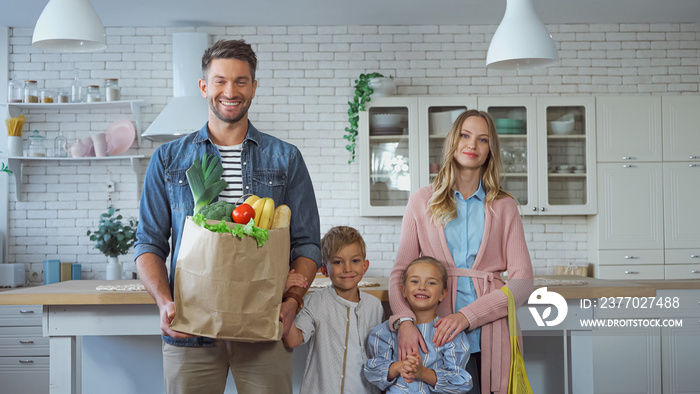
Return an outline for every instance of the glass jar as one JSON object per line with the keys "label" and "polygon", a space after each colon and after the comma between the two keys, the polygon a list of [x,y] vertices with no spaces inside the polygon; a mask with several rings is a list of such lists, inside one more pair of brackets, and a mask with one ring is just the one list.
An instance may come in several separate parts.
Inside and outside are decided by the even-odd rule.
{"label": "glass jar", "polygon": [[40,102],[43,103],[53,103],[56,101],[54,97],[54,91],[49,89],[42,89],[40,93]]}
{"label": "glass jar", "polygon": [[56,98],[56,102],[61,103],[68,103],[70,102],[71,94],[70,90],[66,89],[62,89],[60,90],[59,90],[57,95]]}
{"label": "glass jar", "polygon": [[101,98],[100,89],[98,85],[88,85],[86,91],[86,99],[85,101],[89,103],[92,102],[100,102]]}
{"label": "glass jar", "polygon": [[23,103],[23,87],[20,81],[16,80],[17,79],[13,78],[8,82],[8,103]]}
{"label": "glass jar", "polygon": [[37,82],[36,80],[24,80],[24,103],[39,103],[39,92]]}
{"label": "glass jar", "polygon": [[59,129],[58,136],[54,138],[53,157],[67,157],[67,139]]}
{"label": "glass jar", "polygon": [[38,130],[34,130],[28,138],[29,143],[28,152],[28,157],[45,157],[46,155],[45,141],[45,137],[40,135]]}
{"label": "glass jar", "polygon": [[109,79],[105,79],[105,101],[120,101],[120,88],[118,85],[118,78],[111,78]]}

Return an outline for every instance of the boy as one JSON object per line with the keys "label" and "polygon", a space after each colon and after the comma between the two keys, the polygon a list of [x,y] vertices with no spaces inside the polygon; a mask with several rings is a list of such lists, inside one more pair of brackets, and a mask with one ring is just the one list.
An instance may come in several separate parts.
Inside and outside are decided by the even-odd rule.
{"label": "boy", "polygon": [[317,291],[307,296],[302,309],[296,317],[288,335],[283,340],[287,347],[292,348],[309,341],[309,354],[300,392],[305,393],[379,393],[378,389],[369,383],[362,375],[363,364],[367,359],[366,343],[370,330],[383,320],[384,311],[380,300],[369,294],[360,291],[358,285],[369,266],[369,262],[366,258],[366,246],[360,234],[353,228],[345,226],[338,226],[330,229],[321,241],[322,260],[324,264],[320,271],[331,280],[332,286]]}
{"label": "boy", "polygon": [[[460,332],[453,341],[447,343],[442,347],[438,347],[430,340],[425,341],[428,348],[428,354],[412,354],[402,361],[398,361],[398,334],[389,330],[389,322],[387,321],[372,329],[369,339],[370,360],[364,365],[365,375],[369,381],[387,393],[467,393],[472,387],[471,377],[464,368],[470,356],[465,332]],[[437,320],[437,306],[447,294],[447,273],[443,264],[431,257],[423,256],[411,262],[403,273],[401,290],[416,317],[416,326],[424,338],[432,339],[434,332],[434,324]]]}

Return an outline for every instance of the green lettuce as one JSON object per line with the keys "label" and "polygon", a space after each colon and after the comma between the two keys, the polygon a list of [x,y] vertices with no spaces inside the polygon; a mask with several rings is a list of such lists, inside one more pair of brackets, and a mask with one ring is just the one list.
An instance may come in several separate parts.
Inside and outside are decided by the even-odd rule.
{"label": "green lettuce", "polygon": [[201,214],[197,214],[192,217],[194,223],[210,231],[218,233],[229,233],[242,239],[244,235],[255,238],[259,247],[263,246],[269,238],[269,231],[258,227],[254,226],[254,221],[252,218],[246,225],[236,224],[232,227],[228,226],[225,221],[221,221],[216,224],[208,224],[206,218]]}

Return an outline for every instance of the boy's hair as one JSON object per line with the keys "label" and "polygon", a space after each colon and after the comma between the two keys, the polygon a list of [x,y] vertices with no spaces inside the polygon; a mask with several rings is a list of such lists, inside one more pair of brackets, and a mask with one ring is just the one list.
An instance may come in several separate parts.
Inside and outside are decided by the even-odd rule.
{"label": "boy's hair", "polygon": [[358,243],[363,260],[366,259],[366,245],[360,233],[354,228],[347,226],[335,226],[328,231],[323,237],[321,241],[321,247],[323,264],[329,263],[331,258],[341,249],[349,245]]}
{"label": "boy's hair", "polygon": [[438,260],[432,257],[428,256],[422,256],[412,261],[405,269],[402,274],[402,283],[405,285],[407,278],[409,268],[416,264],[421,263],[427,263],[437,267],[440,273],[443,289],[447,289],[447,285],[448,275],[445,266]]}
{"label": "boy's hair", "polygon": [[250,44],[248,44],[243,40],[220,40],[210,47],[211,48],[206,49],[202,57],[202,69],[203,79],[207,79],[210,64],[213,59],[235,59],[247,62],[249,66],[252,80],[255,80],[256,69],[257,65],[257,57]]}

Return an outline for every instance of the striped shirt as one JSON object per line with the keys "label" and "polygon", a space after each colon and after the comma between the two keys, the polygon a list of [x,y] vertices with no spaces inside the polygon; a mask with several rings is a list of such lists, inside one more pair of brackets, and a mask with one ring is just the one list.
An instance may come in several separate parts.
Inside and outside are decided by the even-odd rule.
{"label": "striped shirt", "polygon": [[221,178],[227,182],[228,184],[227,188],[219,194],[219,199],[232,203],[237,202],[243,195],[242,175],[241,160],[242,144],[232,146],[222,146],[216,145],[221,155],[222,165],[224,170]]}
{"label": "striped shirt", "polygon": [[369,335],[368,344],[368,349],[371,358],[366,362],[364,367],[365,377],[372,383],[388,394],[399,393],[425,394],[440,393],[467,393],[473,386],[471,375],[464,369],[469,358],[468,342],[464,332],[460,332],[455,339],[441,347],[437,348],[431,340],[435,331],[434,324],[437,320],[437,317],[433,322],[416,325],[424,339],[428,350],[427,354],[420,351],[423,366],[435,371],[438,380],[434,387],[420,380],[407,383],[400,375],[391,381],[387,380],[389,368],[392,363],[398,360],[398,333],[390,330],[388,321],[376,326]]}

